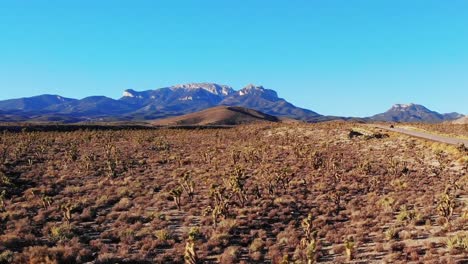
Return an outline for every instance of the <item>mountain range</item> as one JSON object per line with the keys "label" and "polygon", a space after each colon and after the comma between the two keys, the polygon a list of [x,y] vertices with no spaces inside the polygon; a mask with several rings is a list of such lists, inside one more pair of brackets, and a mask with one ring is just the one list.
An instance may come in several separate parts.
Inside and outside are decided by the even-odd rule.
{"label": "mountain range", "polygon": [[93,96],[78,100],[55,95],[43,95],[32,97],[0,101],[0,121],[28,120],[57,121],[69,119],[73,122],[78,120],[85,121],[113,121],[152,120],[187,114],[218,106],[238,106],[257,110],[269,115],[280,117],[286,117],[306,121],[313,121],[322,116],[315,112],[297,107],[278,96],[274,90],[267,89],[262,86],[249,85],[238,91],[228,86],[211,83],[191,83],[139,92],[131,89],[123,91],[123,96],[117,100],[102,96]]}
{"label": "mountain range", "polygon": [[59,95],[45,95],[0,101],[0,121],[4,122],[25,121],[48,121],[69,123],[73,122],[94,121],[147,121],[161,119],[188,114],[219,106],[234,107],[240,107],[260,112],[265,115],[298,120],[309,122],[314,122],[339,119],[344,120],[365,120],[400,122],[440,122],[454,120],[464,116],[458,113],[442,114],[430,110],[421,105],[413,104],[404,105],[399,103],[386,112],[367,118],[351,118],[328,116],[324,116],[310,110],[298,107],[279,97],[276,91],[251,84],[237,91],[230,86],[211,83],[189,83],[145,91],[125,90],[122,97],[118,99],[114,99],[103,96],[92,96],[81,99],[66,98]]}

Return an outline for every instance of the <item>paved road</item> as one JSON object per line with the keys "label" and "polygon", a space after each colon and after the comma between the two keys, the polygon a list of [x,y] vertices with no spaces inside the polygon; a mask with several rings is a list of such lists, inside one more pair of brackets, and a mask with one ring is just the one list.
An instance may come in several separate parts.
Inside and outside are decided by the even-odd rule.
{"label": "paved road", "polygon": [[401,128],[396,127],[394,128],[390,128],[390,125],[386,126],[382,125],[372,124],[370,126],[387,130],[395,132],[397,132],[416,137],[449,144],[456,145],[463,144],[468,147],[468,140],[466,139],[462,139],[444,136],[436,135],[434,134],[417,131],[409,130]]}

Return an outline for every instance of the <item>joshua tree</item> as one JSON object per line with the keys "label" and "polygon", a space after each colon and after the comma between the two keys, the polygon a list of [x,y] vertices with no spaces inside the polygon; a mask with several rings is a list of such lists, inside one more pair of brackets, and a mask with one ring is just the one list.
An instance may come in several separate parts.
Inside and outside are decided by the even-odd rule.
{"label": "joshua tree", "polygon": [[189,172],[186,172],[182,177],[181,181],[180,179],[180,184],[183,189],[187,194],[190,201],[192,200],[194,193],[194,188],[195,184]]}
{"label": "joshua tree", "polygon": [[446,224],[448,224],[451,216],[452,216],[454,208],[455,208],[455,200],[450,195],[447,191],[441,197],[439,201],[439,203],[437,207],[437,210],[440,216],[444,217],[446,221]]}
{"label": "joshua tree", "polygon": [[279,186],[280,185],[283,189],[283,190],[287,190],[286,189],[293,178],[294,177],[294,173],[288,168],[282,168],[279,173],[276,174],[275,180]]}
{"label": "joshua tree", "polygon": [[0,192],[0,212],[5,211],[5,206],[4,199],[5,201],[6,191],[4,190],[2,190],[2,192]]}
{"label": "joshua tree", "polygon": [[60,206],[63,214],[64,219],[68,222],[70,222],[71,218],[71,212],[76,206],[68,202],[68,203],[65,204]]}
{"label": "joshua tree", "polygon": [[348,261],[350,261],[354,259],[355,251],[355,245],[354,238],[352,237],[348,237],[350,238],[346,239],[344,244],[347,258]]}
{"label": "joshua tree", "polygon": [[108,176],[113,178],[117,176],[117,167],[120,162],[118,156],[118,151],[116,147],[114,145],[108,144],[106,147],[105,155],[106,159],[106,169]]}
{"label": "joshua tree", "polygon": [[186,264],[195,264],[199,263],[197,255],[195,249],[195,241],[189,239],[186,244],[185,248],[184,259]]}
{"label": "joshua tree", "polygon": [[215,205],[212,211],[212,218],[214,227],[216,228],[217,224],[217,221],[220,216],[224,218],[222,219],[226,219],[228,215],[229,205],[227,201],[223,201],[219,204]]}
{"label": "joshua tree", "polygon": [[313,168],[317,170],[318,169],[322,167],[323,167],[324,163],[324,157],[322,153],[318,152],[314,152],[311,157],[310,159],[312,162]]}
{"label": "joshua tree", "polygon": [[186,264],[196,264],[200,263],[200,262],[196,253],[196,249],[195,244],[197,238],[198,230],[193,228],[192,228],[189,233],[188,241],[186,243],[184,255],[184,259]]}
{"label": "joshua tree", "polygon": [[9,151],[11,145],[5,145],[5,143],[3,143],[2,146],[0,153],[0,166],[1,166],[6,162]]}
{"label": "joshua tree", "polygon": [[116,161],[112,159],[108,159],[106,162],[106,168],[108,176],[112,178],[116,176],[117,175],[116,170],[117,165]]}
{"label": "joshua tree", "polygon": [[78,148],[76,144],[72,143],[71,142],[67,148],[66,154],[68,161],[76,161],[78,158]]}
{"label": "joshua tree", "polygon": [[246,199],[245,195],[245,191],[244,187],[247,179],[248,178],[245,173],[241,168],[237,167],[236,167],[234,172],[229,179],[228,184],[234,195],[236,195],[239,201],[241,207],[243,207],[245,203]]}
{"label": "joshua tree", "polygon": [[289,256],[290,255],[286,254],[284,255],[283,256],[283,257],[280,263],[281,264],[288,264],[290,263]]}
{"label": "joshua tree", "polygon": [[305,236],[304,239],[308,242],[316,237],[317,232],[313,230],[313,217],[311,213],[309,213],[307,218],[303,219],[301,223],[301,226],[303,230]]}
{"label": "joshua tree", "polygon": [[398,172],[398,168],[400,163],[399,162],[396,158],[391,157],[389,160],[389,169],[391,174],[395,176],[397,176]]}
{"label": "joshua tree", "polygon": [[183,192],[181,187],[179,185],[179,187],[172,189],[169,193],[173,198],[174,202],[175,202],[178,209],[179,210],[181,209],[181,205],[180,200],[182,193]]}
{"label": "joshua tree", "polygon": [[43,194],[41,198],[42,204],[44,208],[45,209],[46,209],[50,206],[52,202],[52,198]]}
{"label": "joshua tree", "polygon": [[343,195],[339,192],[335,192],[331,194],[330,193],[329,199],[334,203],[335,209],[335,214],[338,215],[340,210],[341,196]]}
{"label": "joshua tree", "polygon": [[301,245],[303,250],[305,250],[305,255],[307,259],[307,264],[311,264],[315,262],[316,253],[317,249],[317,230],[314,230],[313,223],[313,218],[312,214],[309,213],[308,217],[304,219],[301,223],[301,226],[303,230],[304,234],[304,236],[301,241]]}
{"label": "joshua tree", "polygon": [[12,185],[10,178],[7,176],[1,171],[0,172],[0,187],[7,186],[8,186]]}
{"label": "joshua tree", "polygon": [[233,164],[237,164],[240,160],[241,156],[241,152],[239,151],[233,150],[231,154],[231,160]]}
{"label": "joshua tree", "polygon": [[306,250],[306,254],[307,262],[308,264],[312,264],[315,262],[316,256],[317,247],[317,243],[315,239],[314,239],[307,245]]}
{"label": "joshua tree", "polygon": [[216,227],[218,217],[221,216],[225,219],[228,215],[229,209],[229,197],[225,196],[225,192],[226,192],[225,188],[220,188],[219,186],[213,185],[212,185],[210,189],[210,198],[213,200],[214,204],[213,206],[209,207],[207,211],[211,213],[214,227]]}
{"label": "joshua tree", "polygon": [[82,157],[84,164],[86,172],[90,170],[93,163],[94,161],[95,163],[96,157],[93,155],[86,155]]}

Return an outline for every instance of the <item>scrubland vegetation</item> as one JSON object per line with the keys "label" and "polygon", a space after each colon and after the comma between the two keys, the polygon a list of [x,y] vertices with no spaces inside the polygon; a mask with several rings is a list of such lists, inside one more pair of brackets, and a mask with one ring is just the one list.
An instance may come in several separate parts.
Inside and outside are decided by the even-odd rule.
{"label": "scrubland vegetation", "polygon": [[466,263],[468,242],[467,221],[468,158],[463,150],[391,133],[371,131],[375,136],[349,136],[352,129],[360,125],[344,123],[323,123],[319,124],[269,124],[241,126],[229,129],[182,130],[175,129],[54,132],[6,132],[0,135],[0,263],[305,263]]}

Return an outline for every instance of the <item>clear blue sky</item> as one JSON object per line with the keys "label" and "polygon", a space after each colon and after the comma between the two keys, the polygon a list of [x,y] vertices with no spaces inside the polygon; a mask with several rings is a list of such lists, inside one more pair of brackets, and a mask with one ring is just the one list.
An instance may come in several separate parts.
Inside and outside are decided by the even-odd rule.
{"label": "clear blue sky", "polygon": [[280,96],[299,106],[330,115],[365,116],[384,111],[395,103],[421,103],[434,110],[442,112],[457,111],[468,115],[468,1],[460,0],[390,0],[386,1],[322,0],[234,0],[164,0],[133,1],[107,0],[1,0],[0,8],[0,99],[20,97],[49,93],[78,98],[93,95],[104,95],[118,99],[124,89],[146,90],[187,82],[213,82],[230,85],[237,89],[249,83],[260,84],[277,91]]}

